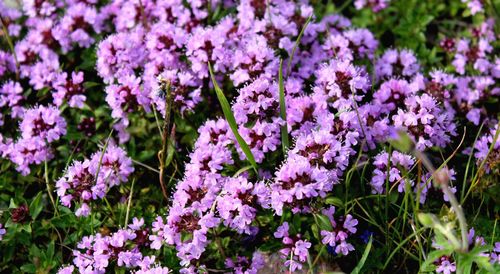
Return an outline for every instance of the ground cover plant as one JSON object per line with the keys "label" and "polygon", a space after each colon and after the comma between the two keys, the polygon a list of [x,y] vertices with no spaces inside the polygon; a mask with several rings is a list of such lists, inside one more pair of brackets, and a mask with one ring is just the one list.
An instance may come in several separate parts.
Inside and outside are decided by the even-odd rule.
{"label": "ground cover plant", "polygon": [[19,0],[0,3],[0,273],[458,273],[500,273],[500,233],[497,227],[500,205],[500,100],[500,2],[495,0],[357,0],[353,1],[223,0],[110,0]]}

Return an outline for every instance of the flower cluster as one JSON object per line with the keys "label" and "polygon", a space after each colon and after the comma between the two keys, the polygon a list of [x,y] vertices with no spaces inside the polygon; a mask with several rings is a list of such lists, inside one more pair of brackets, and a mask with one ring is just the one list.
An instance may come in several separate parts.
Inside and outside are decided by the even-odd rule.
{"label": "flower cluster", "polygon": [[154,267],[155,260],[155,256],[144,256],[140,250],[146,250],[150,244],[148,239],[149,229],[144,227],[144,219],[140,219],[134,218],[132,224],[109,235],[104,235],[97,233],[96,235],[86,236],[78,243],[77,248],[73,252],[73,264],[60,269],[58,273],[72,273],[77,269],[79,273],[106,273],[113,264],[124,267],[128,269],[138,269],[144,273],[168,273],[168,269]]}
{"label": "flower cluster", "polygon": [[354,246],[346,241],[349,236],[357,232],[356,227],[358,223],[358,220],[353,218],[350,214],[345,215],[347,216],[340,217],[336,220],[334,219],[335,207],[331,206],[331,208],[323,209],[322,213],[327,216],[330,222],[333,229],[332,231],[324,230],[321,231],[322,241],[323,244],[328,245],[331,249],[335,248],[333,253],[347,255],[349,252],[354,250]]}
{"label": "flower cluster", "polygon": [[[477,165],[481,166],[483,162],[486,173],[493,171],[497,173],[500,172],[500,136],[498,126],[497,124],[486,133],[478,139],[474,146],[474,156],[477,160]],[[494,139],[496,135],[496,141]]]}
{"label": "flower cluster", "polygon": [[386,182],[393,186],[397,184],[398,192],[402,192],[406,190],[405,185],[413,186],[413,181],[405,178],[405,173],[408,173],[413,166],[415,162],[412,156],[401,153],[397,151],[393,151],[392,153],[382,152],[375,157],[374,164],[375,168],[370,184],[372,188],[372,192],[381,194],[385,192]]}
{"label": "flower cluster", "polygon": [[260,252],[255,252],[252,256],[251,262],[247,257],[241,256],[237,256],[235,259],[229,258],[226,259],[225,264],[226,268],[230,269],[236,274],[257,274],[260,269],[262,269],[265,264],[264,258]]}
{"label": "flower cluster", "polygon": [[306,262],[309,255],[308,249],[313,245],[305,239],[302,239],[301,234],[289,235],[289,225],[286,221],[282,225],[277,228],[276,232],[274,232],[274,237],[278,239],[282,239],[283,248],[279,252],[283,260],[285,260],[284,267],[292,272],[302,269],[302,263]]}
{"label": "flower cluster", "polygon": [[70,208],[73,202],[78,208],[75,214],[78,216],[89,216],[91,209],[88,203],[92,200],[102,199],[110,188],[125,182],[129,176],[134,170],[131,159],[127,157],[126,152],[122,149],[114,145],[109,145],[104,152],[98,152],[92,155],[90,159],[86,159],[82,161],[74,160],[67,169],[64,176],[59,179],[56,183],[57,193],[60,198],[63,205]]}
{"label": "flower cluster", "polygon": [[354,3],[356,9],[361,9],[367,7],[371,8],[373,12],[378,12],[384,9],[389,5],[390,1],[391,0],[356,0]]}
{"label": "flower cluster", "polygon": [[[18,171],[25,175],[30,174],[30,164],[40,164],[52,158],[53,157],[52,148],[48,145],[58,140],[66,134],[66,122],[58,108],[51,106],[46,107],[41,105],[27,110],[16,109],[22,113],[11,113],[12,117],[19,115],[24,117],[19,126],[21,133],[21,137],[16,141],[6,138],[5,143],[3,143],[2,156],[9,159],[16,164]],[[16,96],[19,92],[14,93],[16,94],[11,94],[10,99],[16,100]],[[12,111],[16,111],[15,107]]]}

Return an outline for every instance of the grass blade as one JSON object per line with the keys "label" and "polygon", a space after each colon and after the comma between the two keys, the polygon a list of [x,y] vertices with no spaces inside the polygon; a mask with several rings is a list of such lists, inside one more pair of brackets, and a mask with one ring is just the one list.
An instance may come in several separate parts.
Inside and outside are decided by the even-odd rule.
{"label": "grass blade", "polygon": [[289,145],[288,132],[287,123],[286,112],[285,93],[284,89],[283,72],[283,59],[280,60],[279,75],[279,97],[280,111],[280,115],[283,121],[284,121],[284,125],[281,126],[281,134],[282,146],[284,155],[286,155]]}
{"label": "grass blade", "polygon": [[245,155],[247,159],[250,163],[257,175],[257,164],[253,155],[248,145],[239,133],[237,124],[229,103],[226,98],[224,94],[218,85],[215,79],[213,72],[212,67],[210,63],[208,63],[208,66],[212,82],[218,99],[220,103],[225,117],[237,141]]}
{"label": "grass blade", "polygon": [[361,270],[364,265],[366,260],[368,256],[372,246],[372,242],[373,238],[371,235],[370,238],[368,242],[364,252],[361,259],[351,273],[352,274],[356,274],[360,273]]}
{"label": "grass blade", "polygon": [[291,72],[291,66],[293,58],[294,55],[299,45],[301,39],[305,31],[305,30],[312,19],[313,15],[312,13],[308,18],[301,30],[298,36],[292,51],[291,55],[290,55],[287,67],[287,76],[289,76]]}

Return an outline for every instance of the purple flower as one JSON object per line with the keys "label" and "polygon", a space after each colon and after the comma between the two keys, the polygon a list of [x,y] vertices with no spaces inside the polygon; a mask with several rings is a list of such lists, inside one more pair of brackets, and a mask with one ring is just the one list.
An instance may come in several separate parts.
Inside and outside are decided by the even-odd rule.
{"label": "purple flower", "polygon": [[128,158],[124,150],[111,144],[107,148],[104,154],[100,152],[95,153],[91,158],[83,161],[73,161],[64,174],[56,183],[57,193],[61,199],[61,203],[65,206],[70,208],[73,201],[75,204],[82,203],[76,212],[77,216],[87,216],[90,212],[90,208],[88,204],[91,200],[95,200],[103,198],[107,191],[112,187],[127,181],[128,177],[134,170],[131,159]]}
{"label": "purple flower", "polygon": [[234,73],[230,75],[231,80],[233,80],[234,85],[238,86],[256,77],[260,77],[271,78],[274,73],[277,64],[274,57],[274,53],[272,49],[268,47],[265,37],[260,35],[252,35],[244,40],[241,47],[235,50],[233,58],[232,67]]}
{"label": "purple flower", "polygon": [[134,70],[142,66],[147,56],[147,52],[144,48],[143,37],[144,39],[144,31],[140,28],[138,28],[130,32],[121,32],[111,35],[99,43],[97,53],[97,70],[99,74],[103,79],[105,83],[112,83],[114,79],[134,75]]}
{"label": "purple flower", "polygon": [[24,112],[24,109],[21,104],[25,98],[24,98],[23,94],[23,90],[19,82],[9,81],[5,83],[0,87],[0,107],[8,107],[11,111],[11,118],[20,118]]}
{"label": "purple flower", "polygon": [[13,57],[10,53],[3,51],[0,50],[0,77],[2,77],[10,72],[15,72],[16,68],[15,67],[15,62]]}
{"label": "purple flower", "polygon": [[307,260],[308,254],[308,250],[311,246],[311,243],[306,241],[307,240],[300,240],[296,242],[295,243],[294,255],[296,255],[300,258],[298,259],[303,262]]}
{"label": "purple flower", "polygon": [[274,237],[277,238],[283,238],[288,237],[288,233],[289,227],[288,222],[284,222],[281,226],[279,226],[274,234]]}
{"label": "purple flower", "polygon": [[53,93],[54,104],[59,107],[63,104],[64,101],[67,101],[69,106],[77,108],[83,108],[86,98],[84,94],[83,96],[84,90],[82,84],[84,80],[83,72],[72,72],[71,79],[67,79],[67,73],[62,73],[58,76],[53,85],[57,92]]}
{"label": "purple flower", "polygon": [[46,106],[38,106],[34,108],[26,110],[24,114],[24,118],[20,125],[20,128],[22,132],[22,137],[26,139],[34,137],[39,137],[45,140],[49,143],[60,139],[60,137],[66,134],[66,122],[62,116],[59,110],[52,106],[44,107]]}
{"label": "purple flower", "polygon": [[358,224],[358,220],[354,218],[349,214],[344,217],[340,217],[335,222],[333,214],[335,213],[335,207],[331,206],[330,208],[323,209],[322,213],[329,218],[333,229],[333,231],[322,230],[320,234],[322,237],[322,243],[332,248],[335,248],[335,253],[340,254],[347,255],[349,252],[354,250],[354,248],[351,244],[346,241],[349,235],[351,235],[357,232],[356,225]]}
{"label": "purple flower", "polygon": [[443,256],[436,262],[434,263],[437,265],[436,272],[439,273],[448,274],[455,273],[456,269],[456,265],[455,262],[451,261],[451,258],[447,256]]}
{"label": "purple flower", "polygon": [[263,256],[260,252],[257,251],[253,253],[251,261],[246,257],[237,256],[235,260],[228,258],[226,259],[225,264],[226,268],[230,268],[232,270],[237,274],[257,274],[259,270],[265,266],[265,262]]}
{"label": "purple flower", "polygon": [[378,46],[378,42],[373,35],[368,29],[358,28],[360,29],[352,29],[344,32],[344,36],[350,41],[349,46],[354,53],[355,58],[363,58],[374,59],[374,53]]}
{"label": "purple flower", "polygon": [[140,86],[141,79],[132,75],[128,76],[125,76],[118,79],[119,85],[111,85],[106,88],[106,101],[112,109],[112,118],[118,118],[127,119],[127,113],[134,111],[136,111],[139,106],[142,106],[145,110],[149,112],[150,101],[149,97]]}
{"label": "purple flower", "polygon": [[378,12],[386,8],[389,4],[390,0],[356,0],[354,3],[355,7],[359,10],[363,8],[367,7],[371,8],[373,12]]}
{"label": "purple flower", "polygon": [[[398,192],[402,192],[406,190],[404,186],[408,183],[412,187],[414,183],[410,178],[404,178],[404,173],[409,172],[415,162],[414,158],[409,155],[404,154],[394,150],[390,155],[386,152],[382,152],[375,157],[374,164],[375,167],[374,174],[370,182],[373,193],[384,193],[386,188],[385,184],[387,180],[392,185],[398,185]],[[387,168],[389,164],[391,168]]]}
{"label": "purple flower", "polygon": [[69,5],[64,16],[60,19],[59,24],[54,27],[53,32],[54,37],[61,45],[63,52],[67,52],[73,48],[73,44],[77,44],[81,47],[87,48],[94,43],[94,39],[91,36],[92,32],[100,33],[102,24],[101,19],[95,8],[88,6],[83,3],[76,3],[78,4]]}
{"label": "purple flower", "polygon": [[[463,4],[464,3],[467,3],[467,7],[469,8],[471,14],[473,15],[479,12],[483,12],[483,5],[481,1],[479,0],[461,0]],[[447,272],[446,274],[448,274]]]}
{"label": "purple flower", "polygon": [[[485,162],[484,166],[486,173],[490,173],[494,168],[499,168],[497,163],[499,162],[500,156],[498,152],[500,148],[500,136],[495,140],[493,140],[496,132],[498,128],[498,125],[493,126],[488,132],[481,136],[477,141],[474,146],[475,151],[474,155],[477,160],[476,162],[479,167],[484,160]],[[490,154],[489,151],[491,145],[493,145],[493,149]]]}
{"label": "purple flower", "polygon": [[7,234],[6,233],[6,229],[2,226],[4,225],[0,223],[0,241],[3,240],[3,235]]}
{"label": "purple flower", "polygon": [[365,72],[361,68],[353,66],[349,60],[333,60],[330,62],[322,66],[316,73],[317,78],[313,90],[314,91],[313,100],[319,104],[318,107],[324,109],[331,107],[335,108],[337,110],[344,110],[353,107],[354,101],[361,101],[369,86],[370,82]]}
{"label": "purple flower", "polygon": [[434,98],[426,94],[419,96],[414,96],[408,97],[404,100],[405,104],[405,109],[399,108],[396,115],[392,116],[393,123],[397,129],[405,129],[416,142],[416,148],[419,150],[423,150],[429,147],[434,146],[444,147],[451,141],[451,137],[456,135],[452,114],[446,111],[439,106]]}
{"label": "purple flower", "polygon": [[[147,229],[142,229],[140,224],[140,226],[121,229],[110,235],[105,235],[99,234],[83,237],[81,241],[77,244],[77,249],[73,250],[73,265],[60,269],[58,273],[67,273],[77,268],[79,272],[91,271],[93,273],[105,273],[108,267],[115,260],[117,265],[130,269],[138,268],[146,273],[150,273],[148,270],[157,268],[152,265],[155,263],[155,256],[144,256],[142,252],[146,250],[149,245]],[[151,273],[165,273],[158,269],[159,272],[152,271]]]}
{"label": "purple flower", "polygon": [[401,51],[390,49],[385,51],[381,58],[377,60],[375,67],[376,74],[379,79],[383,78],[387,79],[391,77],[404,77],[405,79],[409,79],[415,75],[419,71],[420,67],[418,63],[417,59],[412,51],[408,50],[401,50]]}

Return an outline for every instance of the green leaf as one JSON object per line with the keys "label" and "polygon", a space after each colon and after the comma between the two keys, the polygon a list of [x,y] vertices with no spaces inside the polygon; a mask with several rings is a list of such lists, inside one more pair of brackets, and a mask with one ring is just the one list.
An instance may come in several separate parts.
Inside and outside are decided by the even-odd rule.
{"label": "green leaf", "polygon": [[332,225],[329,218],[326,216],[322,214],[313,214],[315,221],[318,226],[320,230],[332,231]]}
{"label": "green leaf", "polygon": [[398,134],[398,138],[394,139],[389,139],[389,143],[395,148],[400,151],[406,153],[410,152],[413,146],[413,143],[408,134],[403,131],[399,131]]}
{"label": "green leaf", "polygon": [[421,224],[422,224],[427,227],[434,227],[435,221],[432,214],[424,213],[418,213],[417,217]]}
{"label": "green leaf", "polygon": [[291,53],[287,67],[287,75],[290,75],[292,62],[293,61],[293,57],[299,45],[301,39],[305,31],[305,30],[312,19],[313,15],[314,14],[311,14],[305,23],[300,32],[298,36],[294,46]]}
{"label": "green leaf", "polygon": [[33,219],[36,219],[43,209],[42,196],[43,191],[40,191],[30,204],[29,208],[30,214]]}
{"label": "green leaf", "polygon": [[46,253],[47,259],[52,260],[53,256],[54,256],[55,246],[54,241],[51,241],[47,248],[47,249]]}
{"label": "green leaf", "polygon": [[88,81],[83,83],[84,88],[89,89],[93,87],[99,86],[103,85],[101,83]]}
{"label": "green leaf", "polygon": [[165,163],[165,168],[168,167],[171,163],[172,162],[175,150],[174,141],[170,136],[167,140],[168,144],[167,144],[168,146],[167,155]]}
{"label": "green leaf", "polygon": [[371,235],[364,252],[363,251],[362,257],[355,268],[353,269],[352,274],[356,274],[360,273],[360,272],[363,267],[370,252],[372,245],[372,243],[373,239]]}
{"label": "green leaf", "polygon": [[232,113],[230,105],[221,89],[219,87],[215,79],[211,65],[209,61],[208,66],[214,88],[216,92],[217,97],[220,103],[225,117],[236,139],[247,159],[253,167],[256,174],[258,173],[257,168],[258,170],[257,164],[253,155],[248,145],[238,132],[238,126],[235,119],[234,114]]}
{"label": "green leaf", "polygon": [[344,206],[343,202],[340,198],[336,197],[329,197],[325,199],[325,203],[331,205],[332,205],[343,208]]}
{"label": "green leaf", "polygon": [[19,268],[25,273],[35,273],[36,271],[36,266],[33,264],[26,264],[24,265],[23,265]]}
{"label": "green leaf", "polygon": [[283,59],[280,60],[279,75],[279,94],[280,114],[281,118],[284,122],[284,123],[281,127],[281,136],[283,153],[285,156],[289,146],[288,131],[286,114],[286,110],[285,95],[283,79]]}
{"label": "green leaf", "polygon": [[23,231],[23,230],[27,232],[28,233],[32,233],[32,228],[30,223],[25,223],[27,224],[22,224],[24,225],[20,226],[20,230],[18,231]]}

